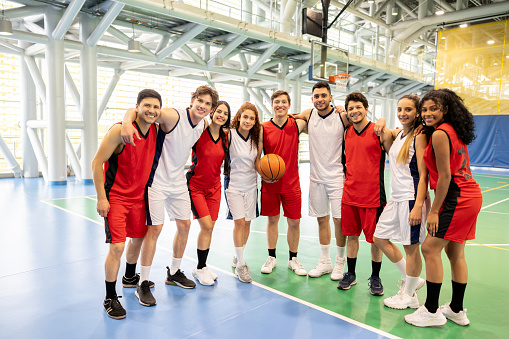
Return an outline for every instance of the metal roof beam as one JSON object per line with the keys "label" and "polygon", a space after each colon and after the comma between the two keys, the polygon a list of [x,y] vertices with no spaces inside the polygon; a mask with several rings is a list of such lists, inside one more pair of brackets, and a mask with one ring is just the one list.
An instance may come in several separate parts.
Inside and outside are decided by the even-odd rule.
{"label": "metal roof beam", "polygon": [[247,72],[249,76],[253,75],[261,66],[264,62],[266,60],[281,46],[274,44],[266,50],[258,59],[256,62],[251,65]]}
{"label": "metal roof beam", "polygon": [[225,57],[226,56],[236,48],[243,42],[247,39],[247,38],[248,37],[239,35],[207,62],[207,66],[210,68],[214,66],[215,62],[216,59],[220,59]]}
{"label": "metal roof beam", "polygon": [[81,9],[86,0],[72,0],[69,4],[57,26],[54,30],[52,35],[55,40],[61,40],[65,34],[72,25],[77,15]]}
{"label": "metal roof beam", "polygon": [[157,60],[161,61],[162,60],[192,39],[202,32],[202,31],[206,29],[206,26],[198,24],[196,24],[189,30],[160,51],[157,55]]}
{"label": "metal roof beam", "polygon": [[120,13],[125,5],[125,3],[115,2],[106,13],[101,20],[95,29],[91,34],[87,40],[87,45],[94,47],[107,29],[114,21]]}

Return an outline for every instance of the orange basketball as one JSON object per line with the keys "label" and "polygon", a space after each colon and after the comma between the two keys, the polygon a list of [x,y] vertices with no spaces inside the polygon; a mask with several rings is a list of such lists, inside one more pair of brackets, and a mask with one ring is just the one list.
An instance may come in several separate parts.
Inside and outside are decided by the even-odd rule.
{"label": "orange basketball", "polygon": [[268,154],[263,156],[260,162],[260,169],[263,174],[264,179],[268,181],[279,180],[283,175],[285,171],[285,164],[283,159],[279,155],[275,154]]}

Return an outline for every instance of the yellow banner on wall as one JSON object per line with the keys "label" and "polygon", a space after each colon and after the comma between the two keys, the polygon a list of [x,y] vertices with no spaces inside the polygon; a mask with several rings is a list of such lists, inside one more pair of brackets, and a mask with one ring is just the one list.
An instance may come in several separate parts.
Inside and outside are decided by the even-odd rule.
{"label": "yellow banner on wall", "polygon": [[448,88],[459,94],[465,101],[466,105],[474,115],[486,115],[509,114],[509,52],[508,25],[508,21],[497,22],[440,31],[438,38],[435,83],[435,88]]}

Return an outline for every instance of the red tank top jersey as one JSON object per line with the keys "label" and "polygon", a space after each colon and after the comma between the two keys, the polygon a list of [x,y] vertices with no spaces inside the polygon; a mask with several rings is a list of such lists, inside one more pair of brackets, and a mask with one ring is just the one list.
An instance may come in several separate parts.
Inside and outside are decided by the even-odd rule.
{"label": "red tank top jersey", "polygon": [[113,154],[104,165],[104,172],[105,190],[109,201],[121,202],[126,201],[140,201],[144,199],[145,187],[151,171],[157,144],[157,130],[155,124],[151,125],[146,135],[143,135],[137,123],[133,122],[141,137],[141,140],[136,140],[136,146],[127,143],[119,154]]}
{"label": "red tank top jersey", "polygon": [[282,193],[300,191],[300,184],[298,168],[298,156],[299,134],[297,123],[294,118],[289,117],[285,123],[280,127],[273,122],[272,119],[263,123],[263,133],[264,137],[263,144],[264,154],[277,154],[284,160],[286,168],[283,176],[276,183],[267,183],[262,180],[262,192],[273,193]]}
{"label": "red tank top jersey", "polygon": [[192,149],[192,164],[186,175],[188,186],[191,185],[203,188],[210,188],[215,186],[220,183],[221,167],[225,154],[222,143],[221,136],[216,140],[213,139],[209,127],[202,134]]}
{"label": "red tank top jersey", "polygon": [[[450,160],[451,182],[449,189],[448,195],[452,193],[456,196],[467,197],[478,197],[482,196],[479,186],[473,177],[470,168],[468,149],[466,145],[461,140],[452,126],[448,123],[443,123],[436,128],[443,131],[448,135],[450,147]],[[430,184],[431,189],[436,189],[438,178],[438,172],[431,138],[424,153],[424,160],[429,172]]]}
{"label": "red tank top jersey", "polygon": [[367,208],[375,208],[386,205],[386,201],[384,181],[385,153],[380,143],[379,139],[374,132],[374,124],[370,122],[359,134],[353,126],[349,127],[346,132],[344,146],[346,166],[346,177],[343,191],[342,202],[349,205]]}

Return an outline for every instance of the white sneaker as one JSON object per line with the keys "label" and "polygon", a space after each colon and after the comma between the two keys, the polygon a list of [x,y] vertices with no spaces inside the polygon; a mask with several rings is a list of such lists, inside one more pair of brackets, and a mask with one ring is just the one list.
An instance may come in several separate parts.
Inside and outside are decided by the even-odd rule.
{"label": "white sneaker", "polygon": [[249,268],[245,262],[243,265],[238,265],[235,269],[235,274],[239,279],[242,282],[247,283],[251,283],[252,281],[252,279]]}
{"label": "white sneaker", "polygon": [[300,276],[304,276],[307,275],[307,271],[305,269],[301,264],[297,258],[298,257],[293,257],[292,259],[288,261],[288,268],[290,269],[296,274]]}
{"label": "white sneaker", "polygon": [[214,281],[205,268],[199,269],[194,268],[192,272],[192,276],[197,279],[200,283],[201,284],[205,286],[210,286],[214,285]]}
{"label": "white sneaker", "polygon": [[232,268],[236,268],[238,260],[236,256],[234,256],[233,259],[232,264]]}
{"label": "white sneaker", "polygon": [[273,270],[277,265],[277,261],[275,257],[269,256],[265,263],[264,264],[261,268],[261,273],[268,274],[272,272]]}
{"label": "white sneaker", "polygon": [[402,309],[411,308],[415,309],[419,308],[419,303],[416,292],[412,297],[401,289],[396,295],[395,295],[384,300],[384,305],[390,308],[397,309]]}
{"label": "white sneaker", "polygon": [[457,313],[454,312],[450,307],[450,302],[443,305],[439,307],[439,308],[445,317],[450,320],[461,326],[465,326],[470,324],[470,322],[466,315],[467,309],[462,310]]}
{"label": "white sneaker", "polygon": [[206,266],[202,269],[205,270],[207,273],[214,281],[218,279],[218,276]]}
{"label": "white sneaker", "polygon": [[439,326],[445,325],[447,321],[446,317],[442,313],[439,307],[435,313],[430,313],[424,305],[417,309],[414,313],[406,315],[404,318],[406,322],[412,325],[420,327]]}
{"label": "white sneaker", "polygon": [[335,265],[331,275],[331,280],[335,281],[339,281],[343,278],[345,265],[346,259],[345,257],[340,258],[339,256],[336,256]]}
{"label": "white sneaker", "polygon": [[[416,286],[416,291],[421,289],[425,285],[426,281],[425,279],[421,278],[419,278],[419,280]],[[406,280],[404,277],[403,279],[399,281],[403,285],[401,285],[404,290],[404,287]]]}
{"label": "white sneaker", "polygon": [[309,277],[310,277],[314,278],[322,276],[322,275],[331,273],[333,270],[332,263],[330,259],[322,256],[320,256],[320,259],[318,265],[308,273]]}

